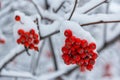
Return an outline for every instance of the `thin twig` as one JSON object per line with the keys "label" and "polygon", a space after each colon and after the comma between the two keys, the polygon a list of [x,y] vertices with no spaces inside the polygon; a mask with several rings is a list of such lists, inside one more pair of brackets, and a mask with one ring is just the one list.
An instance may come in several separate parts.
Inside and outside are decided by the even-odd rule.
{"label": "thin twig", "polygon": [[49,39],[49,43],[51,51],[53,55],[53,59],[55,70],[58,70],[57,60],[55,54],[53,46],[52,39],[51,37],[47,38]]}
{"label": "thin twig", "polygon": [[43,18],[43,16],[39,8],[36,3],[32,0],[30,2],[33,4],[36,9],[38,13],[41,18],[42,20]]}
{"label": "thin twig", "polygon": [[39,22],[38,18],[36,18],[36,22],[39,35],[39,40],[41,35],[40,33]]}
{"label": "thin twig", "polygon": [[78,0],[75,0],[75,3],[71,14],[69,18],[67,19],[70,20],[71,20],[72,17],[76,8]]}
{"label": "thin twig", "polygon": [[84,12],[83,14],[85,14],[96,8],[102,4],[107,2],[107,0],[104,1],[96,5],[90,9]]}
{"label": "thin twig", "polygon": [[65,2],[66,1],[63,1],[58,8],[59,9],[54,10],[54,9],[52,10],[56,13],[61,9]]}
{"label": "thin twig", "polygon": [[120,21],[120,20],[115,20],[117,21],[99,21],[93,22],[82,24],[81,25],[81,26],[85,26],[97,24],[110,23],[119,23]]}

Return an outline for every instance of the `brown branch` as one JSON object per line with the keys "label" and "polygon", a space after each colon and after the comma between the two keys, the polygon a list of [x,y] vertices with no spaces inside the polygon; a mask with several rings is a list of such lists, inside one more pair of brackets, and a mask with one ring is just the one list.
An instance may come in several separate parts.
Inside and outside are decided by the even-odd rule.
{"label": "brown branch", "polygon": [[70,20],[71,20],[72,17],[76,8],[78,0],[75,0],[75,3],[71,14],[69,18],[67,19]]}
{"label": "brown branch", "polygon": [[26,51],[24,50],[26,49],[22,50],[11,58],[10,60],[5,63],[4,62],[4,66],[3,64],[1,68],[0,69],[0,73],[1,71],[6,65],[12,61],[18,56],[22,54],[22,53]]}
{"label": "brown branch", "polygon": [[40,12],[39,8],[36,3],[32,0],[30,2],[33,4],[36,9],[38,13],[41,18],[42,20],[43,18],[41,11]]}
{"label": "brown branch", "polygon": [[117,21],[100,21],[88,23],[81,24],[81,26],[85,26],[97,24],[110,23],[119,23],[120,21],[120,20],[115,20]]}
{"label": "brown branch", "polygon": [[90,9],[84,12],[83,14],[85,14],[96,8],[102,4],[105,3],[107,3],[107,0],[104,1],[96,5]]}
{"label": "brown branch", "polygon": [[49,37],[49,43],[51,51],[53,56],[53,60],[55,69],[56,72],[58,69],[57,61],[54,49],[52,39],[53,38]]}
{"label": "brown branch", "polygon": [[65,2],[66,1],[62,2],[58,8],[59,9],[54,10],[54,9],[52,10],[56,13],[61,9]]}

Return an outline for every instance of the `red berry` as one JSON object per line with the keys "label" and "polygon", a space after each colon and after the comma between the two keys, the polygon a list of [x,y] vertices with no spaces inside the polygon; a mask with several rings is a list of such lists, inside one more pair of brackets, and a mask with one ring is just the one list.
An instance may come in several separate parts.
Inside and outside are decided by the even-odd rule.
{"label": "red berry", "polygon": [[95,48],[96,50],[96,44],[92,42],[92,43],[89,44],[89,48],[94,50]]}
{"label": "red berry", "polygon": [[26,41],[25,43],[24,41],[24,46],[27,47],[29,47],[29,43]]}
{"label": "red berry", "polygon": [[34,35],[35,34],[35,30],[33,29],[32,29],[29,31],[31,32],[29,33]]}
{"label": "red berry", "polygon": [[19,29],[18,32],[19,35],[24,35],[24,30],[23,29]]}
{"label": "red berry", "polygon": [[20,44],[21,43],[21,39],[17,39],[17,43]]}
{"label": "red berry", "polygon": [[0,43],[3,44],[5,44],[5,40],[1,39],[0,38]]}
{"label": "red berry", "polygon": [[62,57],[65,62],[68,62],[69,60],[69,56],[65,54],[63,54]]}
{"label": "red berry", "polygon": [[39,40],[34,40],[34,44],[38,44],[39,42]]}
{"label": "red berry", "polygon": [[62,49],[61,49],[63,53],[64,54],[68,54],[68,50],[69,51],[66,47],[62,47]]}
{"label": "red berry", "polygon": [[30,44],[29,47],[30,49],[34,49],[34,45],[32,44]]}
{"label": "red berry", "polygon": [[35,51],[39,51],[38,47],[34,47],[34,49]]}
{"label": "red berry", "polygon": [[87,65],[86,70],[87,68],[90,72],[93,68],[93,65]]}
{"label": "red berry", "polygon": [[76,51],[80,54],[82,54],[84,51],[84,49],[80,48]]}
{"label": "red berry", "polygon": [[76,40],[75,45],[80,46],[81,42],[82,41],[78,38],[76,38],[75,42]]}
{"label": "red berry", "polygon": [[22,18],[18,15],[16,15],[15,18],[16,21],[20,21],[21,19]]}
{"label": "red berry", "polygon": [[92,58],[95,59],[99,56],[95,53],[93,53]]}
{"label": "red berry", "polygon": [[34,34],[33,37],[34,39],[38,39],[38,34]]}
{"label": "red berry", "polygon": [[75,42],[75,38],[76,40],[75,36],[71,36],[69,39],[71,44],[74,44]]}
{"label": "red berry", "polygon": [[68,30],[65,30],[64,35],[67,37],[71,37],[72,35],[72,31],[70,29],[66,29]]}
{"label": "red berry", "polygon": [[26,40],[25,36],[21,36],[20,39],[22,43],[23,45]]}
{"label": "red berry", "polygon": [[75,58],[76,61],[80,61],[80,56],[78,55],[76,55]]}
{"label": "red berry", "polygon": [[94,65],[95,64],[95,60],[94,59],[90,59],[89,62],[90,65]]}
{"label": "red berry", "polygon": [[85,48],[86,46],[87,48],[88,44],[87,40],[81,40],[81,47]]}

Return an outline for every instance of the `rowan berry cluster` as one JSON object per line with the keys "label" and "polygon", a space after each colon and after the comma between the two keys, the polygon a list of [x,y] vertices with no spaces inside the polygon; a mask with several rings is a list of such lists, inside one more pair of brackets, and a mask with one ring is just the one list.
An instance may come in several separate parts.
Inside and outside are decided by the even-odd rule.
{"label": "rowan berry cluster", "polygon": [[38,46],[37,45],[39,44],[39,40],[37,32],[36,34],[34,29],[32,29],[28,32],[26,32],[22,29],[19,29],[18,31],[18,35],[21,36],[17,39],[17,43],[20,44],[24,45],[26,48],[33,49],[36,51],[38,51]]}
{"label": "rowan berry cluster", "polygon": [[84,70],[86,69],[91,71],[93,68],[94,63],[95,65],[95,60],[97,57],[98,56],[94,51],[96,48],[96,44],[92,42],[92,43],[89,44],[87,40],[78,38],[74,36],[73,35],[71,30],[70,29],[66,29],[68,30],[65,30],[64,35],[66,36],[65,43],[65,44],[62,48],[62,50],[61,48],[63,54],[62,55],[63,61],[64,59],[65,64],[69,65],[72,64],[78,64],[76,65],[80,66],[80,70],[82,71],[86,71]]}

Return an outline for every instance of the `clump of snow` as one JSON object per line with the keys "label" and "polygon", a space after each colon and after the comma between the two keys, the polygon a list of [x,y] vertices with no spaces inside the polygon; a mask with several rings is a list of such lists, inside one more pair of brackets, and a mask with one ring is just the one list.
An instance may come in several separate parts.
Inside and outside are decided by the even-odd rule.
{"label": "clump of snow", "polygon": [[65,45],[65,41],[63,41],[67,38],[64,36],[64,32],[66,29],[70,29],[73,33],[73,35],[81,39],[86,39],[88,42],[89,43],[93,42],[96,43],[95,39],[93,38],[89,32],[84,30],[79,24],[71,21],[65,21],[61,24],[60,28],[61,40],[62,45],[61,43],[61,48],[63,45],[64,43]]}

